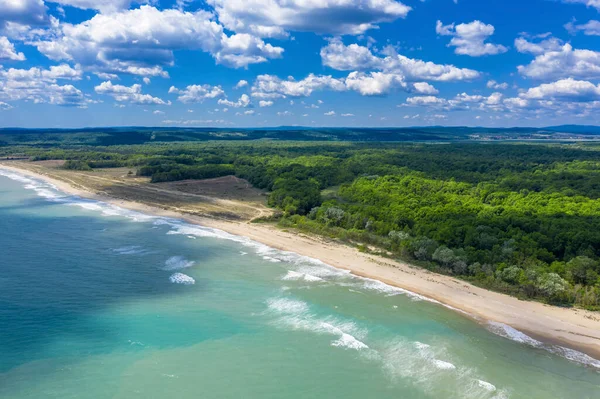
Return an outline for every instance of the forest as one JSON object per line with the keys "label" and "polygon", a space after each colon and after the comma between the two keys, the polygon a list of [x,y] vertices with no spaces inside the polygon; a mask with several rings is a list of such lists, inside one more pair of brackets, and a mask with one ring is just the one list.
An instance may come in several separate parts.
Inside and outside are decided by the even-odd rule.
{"label": "forest", "polygon": [[159,142],[141,144],[83,145],[79,143],[41,140],[33,144],[14,143],[0,146],[0,157],[22,156],[32,160],[66,159],[65,168],[92,171],[98,168],[128,167],[136,170],[138,175],[149,177],[153,183],[234,175],[269,193],[268,205],[280,211],[270,222],[278,223],[282,228],[295,229],[340,240],[367,251],[402,260],[441,273],[452,275],[480,286],[520,297],[560,305],[600,310],[600,145],[592,143],[565,144],[535,143],[447,143],[251,140],[247,141]]}

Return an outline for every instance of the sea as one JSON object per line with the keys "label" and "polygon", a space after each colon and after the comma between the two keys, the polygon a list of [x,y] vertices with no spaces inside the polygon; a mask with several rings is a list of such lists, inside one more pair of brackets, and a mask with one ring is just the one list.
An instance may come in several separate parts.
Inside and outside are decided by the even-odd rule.
{"label": "sea", "polygon": [[600,399],[600,362],[581,353],[557,346],[545,344],[505,325],[476,320],[428,298],[369,279],[360,278],[307,257],[271,248],[246,238],[168,218],[152,216],[65,194],[50,184],[0,168],[0,399],[80,398],[246,398],[251,399],[342,398],[346,399],[383,398],[449,398]]}

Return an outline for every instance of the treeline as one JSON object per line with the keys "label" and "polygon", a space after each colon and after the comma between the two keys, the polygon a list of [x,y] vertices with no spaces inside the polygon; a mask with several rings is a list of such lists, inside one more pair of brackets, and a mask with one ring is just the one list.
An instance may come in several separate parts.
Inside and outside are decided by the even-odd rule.
{"label": "treeline", "polygon": [[[212,178],[231,174],[246,179],[256,187],[269,191],[269,205],[283,211],[280,224],[352,242],[365,250],[381,251],[442,273],[452,274],[482,286],[519,296],[568,305],[574,304],[591,309],[600,309],[600,147],[589,145],[459,144],[313,143],[285,142],[239,143],[209,142],[55,148],[12,148],[35,159],[66,159],[65,167],[82,170],[122,166],[137,169],[138,175],[150,177],[152,182]],[[10,152],[12,147],[3,147],[1,151]]]}

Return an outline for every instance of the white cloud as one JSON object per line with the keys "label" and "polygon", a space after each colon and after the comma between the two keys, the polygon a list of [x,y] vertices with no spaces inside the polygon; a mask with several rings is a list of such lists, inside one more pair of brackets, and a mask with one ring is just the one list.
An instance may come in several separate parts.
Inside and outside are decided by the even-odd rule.
{"label": "white cloud", "polygon": [[302,80],[298,81],[291,78],[287,80],[283,80],[273,75],[258,75],[252,87],[252,96],[259,98],[281,98],[286,96],[297,97],[309,96],[316,90],[330,89],[338,91],[342,91],[346,90],[346,86],[342,81],[329,76],[320,76],[312,74]]}
{"label": "white cloud", "polygon": [[53,66],[48,69],[35,68],[25,69],[17,69],[11,68],[7,70],[0,68],[0,99],[7,101],[17,101],[21,100],[28,101],[35,103],[46,103],[64,106],[72,106],[84,108],[91,102],[79,89],[70,84],[62,85],[58,84],[58,80],[80,80],[82,75],[81,71],[73,68],[67,65],[61,65],[57,66]]}
{"label": "white cloud", "polygon": [[7,37],[0,36],[0,60],[24,61],[26,58],[22,52],[17,52],[14,46],[14,44],[9,41]]}
{"label": "white cloud", "polygon": [[426,94],[430,95],[434,94],[438,94],[439,92],[436,88],[428,83],[424,82],[417,82],[412,85],[415,92],[416,92],[420,94]]}
{"label": "white cloud", "polygon": [[158,110],[153,111],[153,114],[156,115],[164,115],[165,113],[165,112]]}
{"label": "white cloud", "polygon": [[497,90],[506,90],[508,87],[508,83],[504,82],[505,83],[500,83],[494,80],[489,80],[487,83],[487,88]]}
{"label": "white cloud", "polygon": [[238,89],[245,87],[249,85],[248,81],[244,80],[240,80],[236,85],[235,88]]}
{"label": "white cloud", "polygon": [[471,110],[494,111],[499,111],[503,109],[502,103],[503,99],[503,95],[496,92],[487,97],[480,95],[469,95],[465,93],[457,94],[454,98],[448,99],[432,96],[422,96],[408,97],[402,106],[414,106],[427,107],[442,111],[462,111]]}
{"label": "white cloud", "polygon": [[222,99],[218,100],[218,104],[223,105],[230,107],[237,108],[244,108],[249,106],[250,104],[250,97],[246,94],[242,94],[240,98],[236,101],[234,102],[226,99]]}
{"label": "white cloud", "polygon": [[106,13],[114,12],[128,9],[132,3],[147,3],[150,1],[124,0],[45,0],[50,3],[57,3],[64,6],[69,6],[82,9],[91,9],[100,11]]}
{"label": "white cloud", "polygon": [[330,111],[323,114],[326,116],[335,116],[336,114],[336,112],[334,111]]}
{"label": "white cloud", "polygon": [[411,8],[395,0],[208,0],[209,4],[215,8],[220,22],[231,31],[249,33],[261,37],[284,37],[291,31],[300,31],[340,35],[347,34],[356,35],[361,34],[370,29],[376,28],[378,24],[406,17]]}
{"label": "white cloud", "polygon": [[536,55],[539,55],[549,51],[557,51],[561,49],[563,45],[562,41],[556,38],[552,37],[536,42],[529,41],[524,37],[520,37],[515,40],[515,46],[517,50],[522,53],[528,53]]}
{"label": "white cloud", "polygon": [[600,10],[600,0],[561,0],[566,3],[580,4],[587,5],[585,6],[596,8],[599,12]]}
{"label": "white cloud", "polygon": [[49,20],[43,0],[0,0],[0,32],[7,28],[8,24],[12,23],[27,26],[38,26],[47,24]]}
{"label": "white cloud", "polygon": [[486,55],[494,55],[507,52],[509,50],[504,46],[499,44],[485,43],[488,38],[494,34],[495,30],[494,26],[489,24],[485,24],[478,20],[469,23],[444,25],[438,20],[436,26],[436,32],[438,35],[453,36],[448,46],[455,47],[455,53],[459,55],[466,55],[474,57],[478,57]]}
{"label": "white cloud", "polygon": [[600,100],[600,85],[595,85],[588,81],[580,81],[569,78],[531,88],[525,92],[520,94],[521,98],[532,100],[553,99],[558,99],[574,101],[596,101]]}
{"label": "white cloud", "polygon": [[[384,96],[397,89],[424,94],[435,94],[439,91],[426,82],[406,83],[402,74],[379,72],[365,72],[353,71],[344,78],[334,78],[329,75],[317,75],[311,74],[301,80],[296,80],[291,77],[285,80],[272,75],[259,75],[251,88],[253,98],[272,99],[290,97],[309,97],[314,91],[329,90],[340,92],[354,91],[363,96]],[[315,103],[304,107],[309,108],[320,108]]]}
{"label": "white cloud", "polygon": [[280,57],[283,52],[282,48],[273,46],[256,37],[246,34],[235,34],[228,36],[208,11],[184,12],[176,9],[160,10],[150,6],[143,6],[138,9],[127,10],[108,14],[97,14],[92,19],[75,25],[67,23],[59,24],[52,37],[34,42],[39,51],[51,59],[76,62],[89,69],[110,73],[126,73],[147,76],[167,76],[164,67],[174,65],[174,50],[199,50],[210,53],[217,63],[236,68],[242,67]]}
{"label": "white cloud", "polygon": [[402,75],[392,74],[388,74],[380,72],[362,73],[364,72],[351,72],[345,80],[346,89],[357,91],[364,96],[379,96],[387,94],[393,89],[398,88],[407,88],[407,84],[404,80]]}
{"label": "white cloud", "polygon": [[584,24],[576,24],[572,22],[566,24],[565,27],[571,34],[575,34],[581,31],[586,35],[591,36],[600,36],[600,21],[596,20],[591,20]]}
{"label": "white cloud", "polygon": [[354,44],[346,46],[338,38],[330,41],[328,45],[321,49],[322,64],[337,70],[354,71],[380,70],[385,72],[405,75],[405,80],[454,81],[472,80],[480,76],[479,72],[469,69],[456,67],[452,65],[442,65],[406,57],[397,53],[392,47],[388,47],[383,51],[382,56],[376,56],[370,48]]}
{"label": "white cloud", "polygon": [[173,86],[169,90],[169,94],[178,94],[178,101],[186,104],[193,103],[200,103],[207,99],[211,99],[221,97],[225,95],[225,93],[221,87],[222,86],[213,86],[206,84],[202,85],[190,85],[183,89],[179,89]]}
{"label": "white cloud", "polygon": [[95,87],[95,92],[99,94],[108,95],[112,96],[117,102],[126,102],[143,105],[167,105],[168,103],[158,97],[154,97],[148,94],[144,94],[141,92],[142,86],[139,84],[135,84],[131,86],[115,85],[110,81],[106,81]]}
{"label": "white cloud", "polygon": [[273,105],[275,103],[272,101],[268,101],[262,100],[260,101],[259,102],[259,106],[262,107],[269,107]]}
{"label": "white cloud", "polygon": [[4,111],[9,110],[13,108],[10,104],[0,101],[0,111]]}
{"label": "white cloud", "polygon": [[543,80],[556,80],[565,78],[586,79],[593,79],[600,78],[600,52],[589,50],[584,50],[574,49],[570,44],[566,44],[557,50],[549,50],[537,56],[530,64],[523,66],[519,66],[518,70],[521,75],[531,78]]}
{"label": "white cloud", "polygon": [[343,117],[354,117],[355,115],[351,113],[344,113],[340,115]]}
{"label": "white cloud", "polygon": [[144,84],[149,85],[151,83],[151,79],[147,77],[144,77],[143,80]]}

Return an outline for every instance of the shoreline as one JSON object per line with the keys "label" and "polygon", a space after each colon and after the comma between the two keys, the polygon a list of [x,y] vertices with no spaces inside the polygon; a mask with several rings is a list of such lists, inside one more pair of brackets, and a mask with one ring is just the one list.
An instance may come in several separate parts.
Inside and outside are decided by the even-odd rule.
{"label": "shoreline", "polygon": [[531,301],[523,301],[514,297],[480,288],[452,277],[438,274],[405,263],[374,255],[363,253],[352,247],[299,233],[286,232],[273,226],[221,220],[187,214],[95,193],[31,170],[0,162],[0,168],[48,182],[67,194],[107,203],[123,208],[151,215],[179,219],[189,223],[220,230],[238,236],[244,237],[276,249],[314,258],[336,268],[348,271],[357,276],[376,280],[434,300],[476,321],[484,326],[490,326],[490,322],[506,325],[548,345],[557,345],[584,353],[600,361],[600,313],[577,309],[562,308]]}

